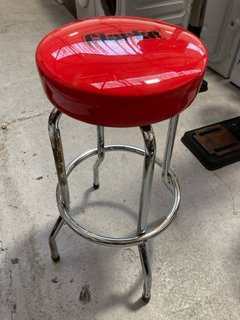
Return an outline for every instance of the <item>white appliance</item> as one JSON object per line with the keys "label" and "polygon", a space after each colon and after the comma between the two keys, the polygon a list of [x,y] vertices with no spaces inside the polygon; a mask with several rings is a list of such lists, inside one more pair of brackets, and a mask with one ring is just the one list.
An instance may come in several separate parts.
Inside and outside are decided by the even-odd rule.
{"label": "white appliance", "polygon": [[204,22],[201,34],[201,38],[207,47],[209,55],[209,66],[214,70],[226,78],[229,78],[231,74],[238,50],[240,41],[240,0],[208,0],[206,9]]}
{"label": "white appliance", "polygon": [[230,80],[231,82],[240,87],[240,48],[239,48],[237,56],[235,60],[235,61],[231,75]]}
{"label": "white appliance", "polygon": [[172,23],[182,26],[185,28],[187,28],[190,12],[192,0],[75,0],[76,2],[77,15],[78,19],[82,19],[94,16],[107,15],[119,15],[138,16],[151,18],[163,20]]}

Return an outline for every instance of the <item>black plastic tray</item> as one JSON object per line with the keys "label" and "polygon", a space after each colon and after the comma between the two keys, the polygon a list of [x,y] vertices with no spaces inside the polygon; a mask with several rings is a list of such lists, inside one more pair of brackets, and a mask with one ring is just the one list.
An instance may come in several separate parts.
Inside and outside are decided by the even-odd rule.
{"label": "black plastic tray", "polygon": [[195,155],[205,168],[209,170],[215,170],[240,160],[240,117],[238,117],[227,120],[200,128],[189,131],[185,133],[181,140],[186,147]]}

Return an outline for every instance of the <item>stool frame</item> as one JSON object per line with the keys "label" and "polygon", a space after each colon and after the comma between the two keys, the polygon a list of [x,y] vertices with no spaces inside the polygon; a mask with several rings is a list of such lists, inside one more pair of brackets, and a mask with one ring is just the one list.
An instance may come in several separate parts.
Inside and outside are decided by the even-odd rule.
{"label": "stool frame", "polygon": [[[63,225],[65,223],[77,233],[86,239],[97,243],[109,246],[129,246],[138,245],[139,252],[143,273],[144,281],[142,299],[147,303],[150,299],[151,295],[152,277],[147,248],[147,240],[152,237],[157,235],[167,227],[176,215],[180,204],[180,188],[176,177],[170,168],[171,159],[179,116],[177,115],[170,119],[167,137],[163,163],[156,157],[156,143],[154,133],[151,125],[139,127],[142,133],[145,146],[145,150],[134,146],[126,145],[111,145],[105,146],[104,141],[104,127],[97,125],[97,148],[86,152],[73,160],[65,167],[65,163],[59,126],[59,122],[62,112],[54,108],[49,117],[48,129],[58,178],[58,183],[56,193],[58,207],[60,214],[49,236],[49,244],[53,261],[58,262],[60,258],[56,242],[56,237]],[[90,232],[79,225],[70,215],[70,200],[68,184],[68,176],[78,164],[92,156],[97,155],[97,159],[93,167],[93,185],[94,189],[99,189],[99,168],[105,157],[105,153],[111,151],[130,151],[144,156],[144,161],[138,220],[137,233],[135,237],[121,238],[117,238],[107,237]],[[150,230],[147,230],[147,224],[150,201],[151,190],[155,163],[162,167],[162,177],[163,181],[173,194],[174,198],[174,203],[171,211],[160,225]]]}

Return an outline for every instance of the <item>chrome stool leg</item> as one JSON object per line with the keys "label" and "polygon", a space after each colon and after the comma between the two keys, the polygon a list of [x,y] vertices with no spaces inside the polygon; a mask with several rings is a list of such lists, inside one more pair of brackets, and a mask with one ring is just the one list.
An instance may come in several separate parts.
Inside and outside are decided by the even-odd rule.
{"label": "chrome stool leg", "polygon": [[170,166],[172,155],[173,148],[175,139],[176,133],[179,117],[179,115],[177,115],[170,119],[169,124],[166,142],[164,155],[163,164],[162,174],[163,180],[166,184],[169,184],[170,180],[169,174]]}
{"label": "chrome stool leg", "polygon": [[61,216],[59,216],[50,234],[49,239],[49,243],[51,254],[52,259],[54,262],[58,262],[60,260],[60,256],[59,255],[58,250],[55,239],[58,233],[62,227],[64,223],[64,222]]}
{"label": "chrome stool leg", "polygon": [[146,303],[148,303],[150,300],[151,294],[152,280],[152,276],[151,269],[147,252],[147,244],[145,243],[141,243],[143,244],[138,245],[139,252],[142,268],[144,280],[143,291],[142,296],[142,300]]}
{"label": "chrome stool leg", "polygon": [[[143,172],[142,185],[140,199],[139,216],[137,234],[141,235],[146,233],[148,215],[150,203],[151,189],[152,185],[153,175],[156,153],[156,144],[153,130],[151,126],[140,127],[143,135],[145,146],[145,155]],[[142,267],[144,279],[143,295],[142,296],[144,302],[149,302],[151,294],[151,289],[152,279],[151,270],[147,253],[146,241],[138,245]]]}
{"label": "chrome stool leg", "polygon": [[98,153],[98,157],[93,167],[93,176],[94,180],[93,185],[94,189],[98,189],[99,187],[99,167],[102,162],[103,162],[105,154],[104,143],[104,127],[100,126],[98,126],[97,129],[97,143]]}
{"label": "chrome stool leg", "polygon": [[[98,148],[87,151],[74,159],[65,167],[62,145],[59,127],[60,111],[54,109],[49,118],[49,134],[52,146],[58,178],[58,183],[56,193],[57,203],[60,215],[52,230],[49,239],[49,243],[51,251],[52,259],[56,262],[60,259],[56,243],[56,237],[65,222],[72,229],[82,237],[95,243],[110,246],[129,246],[138,245],[144,280],[142,299],[146,304],[150,299],[151,294],[152,276],[147,251],[147,241],[158,234],[166,228],[176,215],[180,201],[180,189],[176,177],[170,168],[169,168],[176,129],[177,119],[172,119],[170,123],[166,151],[164,162],[164,171],[169,181],[167,185],[171,186],[174,200],[173,206],[171,210],[164,220],[158,225],[153,228],[148,229],[147,224],[154,167],[155,161],[158,166],[163,167],[161,160],[156,157],[156,144],[153,130],[150,125],[140,127],[143,137],[145,146],[145,150],[131,145],[104,145],[104,127],[98,127]],[[137,234],[134,236],[120,238],[108,237],[94,233],[84,228],[80,225],[71,217],[70,210],[70,205],[69,192],[67,178],[78,165],[89,158],[97,155],[97,159],[93,168],[94,178],[94,184],[99,185],[99,167],[104,158],[104,153],[112,151],[126,151],[135,153],[144,156],[144,161],[142,183],[140,199]]]}
{"label": "chrome stool leg", "polygon": [[[58,179],[58,187],[60,188],[61,196],[62,201],[68,210],[70,209],[70,202],[68,185],[63,152],[60,132],[59,127],[59,120],[62,113],[54,108],[49,117],[49,121],[48,125],[49,135],[52,147]],[[54,262],[58,262],[60,258],[57,247],[55,238],[60,230],[64,223],[64,221],[60,215],[53,228],[49,238],[49,244],[51,252],[51,257]]]}

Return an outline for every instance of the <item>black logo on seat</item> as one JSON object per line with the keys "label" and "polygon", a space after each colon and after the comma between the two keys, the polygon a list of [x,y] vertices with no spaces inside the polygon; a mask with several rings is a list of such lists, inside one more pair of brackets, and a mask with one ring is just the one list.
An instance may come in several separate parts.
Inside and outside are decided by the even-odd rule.
{"label": "black logo on seat", "polygon": [[85,37],[85,41],[89,42],[98,41],[115,40],[113,41],[125,39],[123,40],[125,40],[131,37],[142,36],[144,40],[145,39],[157,39],[161,38],[161,34],[157,31],[137,31],[135,30],[127,33],[113,34],[97,33],[87,34]]}

